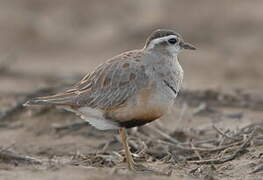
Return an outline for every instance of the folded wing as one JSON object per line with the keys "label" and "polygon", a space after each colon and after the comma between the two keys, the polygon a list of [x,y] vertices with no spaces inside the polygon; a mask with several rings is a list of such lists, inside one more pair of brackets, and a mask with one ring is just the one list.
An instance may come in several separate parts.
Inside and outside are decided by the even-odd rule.
{"label": "folded wing", "polygon": [[147,86],[149,79],[145,72],[145,66],[140,62],[141,55],[136,51],[130,51],[116,57],[97,67],[95,71],[87,75],[78,83],[70,89],[68,91],[51,96],[43,97],[39,97],[28,101],[25,105],[46,104],[64,105],[79,106],[84,106],[106,110],[114,109],[123,105],[135,94],[137,90]]}

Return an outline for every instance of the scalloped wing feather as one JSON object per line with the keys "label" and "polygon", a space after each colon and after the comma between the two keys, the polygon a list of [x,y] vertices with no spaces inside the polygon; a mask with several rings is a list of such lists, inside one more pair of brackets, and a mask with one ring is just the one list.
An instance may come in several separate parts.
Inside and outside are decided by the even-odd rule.
{"label": "scalloped wing feather", "polygon": [[127,101],[130,98],[135,94],[137,90],[142,88],[146,86],[149,80],[148,76],[146,74],[144,65],[141,62],[142,55],[142,51],[137,50],[135,51],[130,51],[117,56],[111,59],[105,63],[97,67],[94,72],[86,75],[81,81],[76,84],[70,89],[63,93],[61,93],[51,96],[41,97],[33,99],[27,102],[26,105],[45,104],[65,105],[80,106],[85,106],[93,108],[98,108],[103,110],[107,110],[112,109],[123,106]]}

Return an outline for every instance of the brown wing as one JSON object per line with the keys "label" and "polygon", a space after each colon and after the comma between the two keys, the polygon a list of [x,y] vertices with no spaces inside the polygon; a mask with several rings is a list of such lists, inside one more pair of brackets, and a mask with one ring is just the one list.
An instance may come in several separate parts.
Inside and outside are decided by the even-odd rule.
{"label": "brown wing", "polygon": [[76,104],[78,105],[85,106],[107,110],[119,107],[125,104],[126,101],[135,94],[138,89],[140,89],[148,84],[148,77],[145,72],[145,69],[141,62],[137,60],[141,58],[141,51],[132,51],[123,54],[114,58],[110,60],[106,63],[100,66],[85,80],[75,89],[79,94],[76,99]]}
{"label": "brown wing", "polygon": [[147,86],[148,82],[148,77],[145,72],[145,68],[140,60],[142,57],[142,51],[130,51],[115,57],[103,64],[96,68],[96,70],[85,77],[71,89],[63,93],[52,96],[39,98],[35,99],[36,104],[58,104],[80,106],[85,106],[107,110],[119,107],[125,104],[126,101],[135,94],[137,90]]}

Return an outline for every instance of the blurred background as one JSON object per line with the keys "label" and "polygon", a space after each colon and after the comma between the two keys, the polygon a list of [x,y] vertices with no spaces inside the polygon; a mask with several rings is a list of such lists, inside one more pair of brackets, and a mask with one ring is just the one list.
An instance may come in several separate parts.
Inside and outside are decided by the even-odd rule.
{"label": "blurred background", "polygon": [[[190,42],[197,47],[198,51],[184,51],[179,57],[185,71],[184,88],[197,89],[217,88],[221,89],[236,88],[244,88],[250,90],[262,90],[263,86],[262,80],[263,74],[262,57],[263,38],[262,34],[263,30],[263,1],[259,0],[249,1],[233,1],[225,0],[217,1],[205,0],[201,1],[191,0],[182,1],[168,0],[164,1],[156,0],[133,1],[127,0],[120,1],[116,0],[106,1],[88,0],[84,1],[78,0],[71,1],[67,0],[0,0],[0,64],[5,66],[0,73],[0,92],[27,92],[38,87],[45,87],[51,84],[46,80],[58,77],[65,79],[77,76],[82,76],[107,59],[124,51],[143,47],[146,38],[154,30],[158,28],[169,28],[174,29],[182,34],[185,40]],[[8,73],[6,73],[6,64],[8,64]]]}
{"label": "blurred background", "polygon": [[[153,166],[172,167],[174,170],[173,177],[187,176],[193,172],[194,177],[207,177],[201,179],[230,179],[251,176],[251,180],[262,179],[262,173],[254,176],[248,173],[258,162],[262,164],[262,134],[252,143],[261,142],[260,146],[248,151],[244,149],[243,139],[247,143],[250,135],[240,133],[242,128],[262,125],[263,100],[262,96],[263,84],[263,0],[257,0],[201,0],[103,0],[0,0],[0,157],[0,177],[10,179],[55,179],[50,177],[56,175],[56,179],[77,179],[76,177],[96,179],[123,179],[124,176],[118,176],[113,168],[104,168],[114,166],[107,156],[95,156],[99,151],[107,152],[110,157],[117,157],[115,152],[121,153],[121,147],[115,132],[99,131],[83,123],[78,116],[48,107],[24,108],[22,105],[28,98],[51,93],[55,90],[78,81],[83,76],[108,59],[124,51],[142,48],[148,35],[157,28],[173,29],[182,34],[185,40],[196,46],[199,50],[182,52],[178,57],[185,72],[183,86],[184,90],[177,98],[178,105],[163,119],[129,132],[136,152],[145,152],[145,143],[152,152],[163,152],[168,161],[161,157],[156,159],[154,154],[139,155]],[[215,148],[221,146],[223,141],[242,139],[242,147],[236,147],[234,140],[232,149],[237,159],[223,164],[215,165],[195,165],[186,161],[197,155],[197,159],[208,158],[207,153],[203,154],[197,151],[189,155],[180,149],[173,152],[173,157],[168,149],[173,149],[165,144],[160,144],[158,140],[167,140],[151,128],[157,128],[161,133],[165,133],[188,146]],[[11,161],[4,161],[2,154],[6,149],[15,153],[41,159],[44,163],[38,168],[15,160],[14,166]],[[216,159],[218,153],[220,158],[230,153],[230,149],[223,149],[219,152],[211,153],[209,158]],[[160,177],[131,175],[127,179],[160,179]],[[241,153],[233,146],[247,153],[240,157]],[[210,177],[211,172],[216,173],[216,178]],[[72,126],[80,121],[83,125]],[[210,139],[215,138],[216,143]],[[200,145],[201,140],[205,143]]]}

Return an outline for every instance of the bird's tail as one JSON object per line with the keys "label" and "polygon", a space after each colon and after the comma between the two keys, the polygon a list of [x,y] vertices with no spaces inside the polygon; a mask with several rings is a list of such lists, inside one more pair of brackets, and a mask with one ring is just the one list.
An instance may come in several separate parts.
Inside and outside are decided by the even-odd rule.
{"label": "bird's tail", "polygon": [[33,98],[27,101],[27,102],[23,104],[24,106],[41,105],[70,105],[74,104],[74,100],[76,96],[77,95],[73,92],[64,92],[66,93],[61,93],[50,96],[39,97]]}

